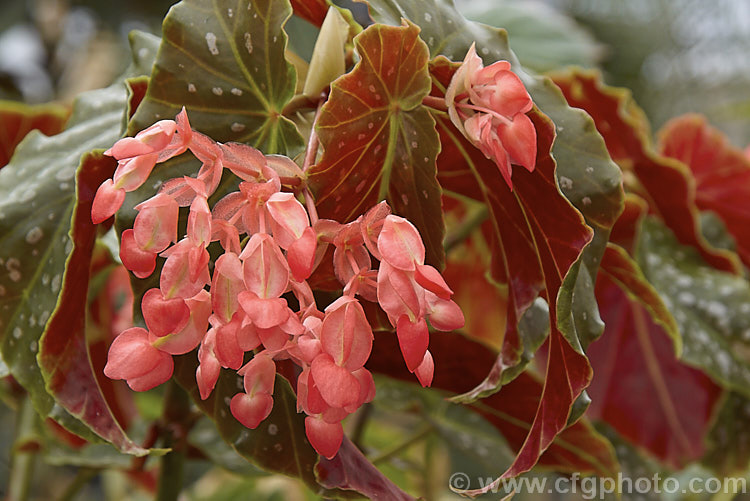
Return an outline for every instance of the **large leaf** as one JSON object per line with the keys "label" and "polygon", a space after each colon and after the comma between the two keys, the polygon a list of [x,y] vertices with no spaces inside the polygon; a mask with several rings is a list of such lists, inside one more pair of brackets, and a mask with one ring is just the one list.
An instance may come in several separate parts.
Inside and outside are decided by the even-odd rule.
{"label": "large leaf", "polygon": [[302,139],[294,124],[280,114],[295,92],[296,72],[284,57],[287,37],[282,27],[292,12],[287,0],[184,0],[173,7],[165,18],[162,29],[163,37],[145,99],[137,111],[129,130],[133,133],[143,129],[159,119],[173,118],[183,106],[187,107],[192,126],[216,140],[246,142],[268,153],[298,153],[302,147]]}
{"label": "large leaf", "polygon": [[681,245],[671,231],[655,218],[649,217],[643,220],[636,258],[647,279],[656,289],[676,320],[683,338],[683,362],[702,369],[715,380],[745,394],[750,394],[750,283],[745,279],[715,269],[708,265],[694,248]]}
{"label": "large leaf", "polygon": [[571,105],[584,109],[593,117],[597,128],[604,138],[612,158],[624,169],[633,173],[638,183],[630,183],[629,187],[647,200],[651,211],[657,213],[675,233],[681,243],[697,247],[705,260],[718,269],[733,272],[740,271],[740,263],[734,253],[712,247],[703,237],[700,230],[699,210],[696,201],[695,182],[688,168],[680,162],[656,153],[651,142],[649,125],[642,110],[634,103],[628,90],[605,86],[598,71],[574,70],[555,75],[554,79]]}
{"label": "large leaf", "polygon": [[[464,393],[480,383],[495,362],[496,352],[457,333],[438,333],[431,336],[430,347],[436,365],[432,387],[454,393]],[[464,406],[486,418],[505,438],[510,446],[517,451],[522,447],[534,420],[543,385],[529,374],[523,374],[495,394]],[[539,464],[557,470],[569,472],[591,472],[605,476],[617,474],[618,468],[613,449],[605,439],[595,432],[588,422],[581,420],[560,433],[539,459]],[[367,365],[370,370],[403,380],[413,382],[415,378],[402,362],[394,363],[393,354],[399,349],[395,333],[388,331],[377,331],[373,351]]]}
{"label": "large leaf", "polygon": [[701,371],[686,365],[676,358],[673,343],[680,341],[676,323],[654,289],[648,283],[638,267],[621,248],[610,246],[605,254],[597,284],[597,294],[606,326],[604,336],[586,350],[595,375],[588,392],[592,399],[588,416],[604,420],[634,445],[644,449],[670,466],[678,468],[702,456],[704,450],[703,443],[722,392],[721,388],[715,384]]}
{"label": "large leaf", "polygon": [[432,117],[421,101],[430,93],[431,82],[427,66],[428,52],[426,45],[418,36],[419,28],[409,24],[401,27],[373,25],[356,37],[355,42],[361,60],[353,70],[333,83],[330,98],[320,111],[317,129],[324,151],[320,160],[309,172],[309,183],[315,195],[319,214],[323,217],[345,222],[352,220],[383,199],[387,200],[396,213],[409,219],[419,230],[425,243],[428,263],[442,267],[443,259],[442,241],[444,232],[440,200],[441,192],[436,179],[435,160],[440,148]]}
{"label": "large leaf", "polygon": [[570,65],[591,66],[601,59],[603,48],[591,35],[573,20],[547,4],[535,1],[513,0],[474,0],[470,3],[465,2],[461,10],[468,19],[506,29],[513,43],[513,49],[523,65],[537,71],[546,71]]}
{"label": "large leaf", "polygon": [[242,378],[231,371],[222,370],[215,389],[208,399],[202,401],[195,377],[197,358],[194,353],[175,357],[175,378],[181,386],[187,390],[199,408],[213,420],[222,439],[242,456],[264,470],[301,478],[316,493],[328,496],[359,497],[358,493],[374,497],[387,493],[398,496],[392,499],[410,499],[370,464],[366,466],[360,452],[347,439],[336,457],[331,461],[323,461],[317,466],[318,472],[322,477],[319,484],[315,472],[319,457],[310,444],[305,434],[304,415],[297,412],[296,396],[289,383],[284,377],[277,374],[274,389],[274,405],[271,414],[255,429],[248,429],[234,418],[229,409],[229,402],[236,393],[242,390]]}
{"label": "large leaf", "polygon": [[746,266],[750,266],[750,157],[746,156],[743,151],[733,147],[719,130],[710,126],[701,115],[686,115],[675,119],[667,123],[660,132],[660,150],[662,154],[680,161],[687,165],[692,172],[696,182],[696,204],[702,210],[709,210],[719,215],[735,240],[737,252]]}
{"label": "large leaf", "polygon": [[325,19],[329,6],[327,0],[291,0],[291,4],[293,8],[294,14],[308,21],[316,26],[320,27]]}
{"label": "large leaf", "polygon": [[34,106],[10,101],[0,101],[0,168],[6,165],[11,158],[16,147],[31,130],[38,130],[44,134],[50,136],[58,133],[63,130],[64,125],[70,114],[70,109],[64,106],[55,104],[38,105]]}
{"label": "large leaf", "polygon": [[77,198],[73,212],[70,236],[73,242],[73,249],[66,264],[59,301],[39,342],[38,361],[49,393],[53,395],[57,403],[88,426],[98,435],[114,445],[121,451],[140,455],[148,452],[137,446],[126,436],[99,385],[90,360],[86,336],[86,315],[92,255],[98,229],[91,221],[91,208],[94,195],[99,185],[113,174],[116,166],[116,160],[98,153],[86,155],[76,178]]}
{"label": "large leaf", "polygon": [[[108,88],[85,93],[75,102],[72,116],[65,131],[52,137],[46,137],[37,131],[31,132],[18,148],[10,164],[0,172],[0,262],[7,273],[0,274],[0,334],[3,338],[2,355],[17,381],[29,392],[35,408],[41,416],[53,418],[72,431],[91,440],[97,440],[97,436],[86,425],[63,408],[47,390],[37,360],[40,338],[59,301],[65,271],[74,243],[69,236],[76,201],[75,176],[83,155],[93,149],[109,147],[121,134],[124,124],[127,91],[121,81]],[[150,39],[136,36],[131,39],[135,57],[130,73],[135,74],[147,64],[149,53],[147,46]],[[89,190],[102,171],[81,167],[81,174]],[[110,430],[125,449],[140,453],[114,427]]]}
{"label": "large leaf", "polygon": [[611,160],[600,135],[596,132],[591,119],[585,112],[570,107],[556,86],[547,78],[532,75],[522,68],[508,46],[507,34],[504,30],[465,20],[456,9],[452,0],[427,0],[420,2],[400,0],[368,0],[371,15],[375,21],[399,26],[403,17],[421,26],[421,38],[426,41],[432,57],[443,55],[454,61],[462,61],[472,42],[476,44],[477,52],[487,65],[501,59],[511,61],[514,71],[521,76],[535,103],[557,126],[557,138],[553,147],[553,155],[558,164],[557,176],[560,180],[560,187],[565,195],[585,216],[590,225],[596,227],[609,228],[616,220],[621,210],[623,196],[619,169]]}

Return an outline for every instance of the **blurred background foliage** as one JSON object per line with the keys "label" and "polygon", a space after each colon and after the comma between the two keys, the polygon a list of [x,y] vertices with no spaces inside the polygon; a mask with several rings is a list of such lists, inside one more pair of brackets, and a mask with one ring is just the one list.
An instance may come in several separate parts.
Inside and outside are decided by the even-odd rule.
{"label": "blurred background foliage", "polygon": [[[467,17],[508,29],[511,45],[523,64],[540,73],[568,65],[602,68],[608,84],[630,88],[656,130],[671,117],[690,111],[703,113],[741,148],[750,141],[750,2],[744,0],[471,0],[455,0]],[[173,0],[134,0],[111,2],[96,0],[1,0],[0,33],[0,99],[37,103],[53,101],[69,103],[79,92],[108,85],[127,65],[127,35],[133,28],[159,35],[161,21]],[[348,434],[388,477],[429,499],[461,499],[446,488],[450,472],[463,471],[474,477],[491,477],[506,468],[513,455],[501,435],[478,415],[448,404],[441,396],[406,384],[379,380],[377,400],[346,422]],[[25,430],[17,387],[6,379],[0,386],[0,448],[5,452],[0,459],[0,493],[7,493],[9,465],[27,450],[42,449],[44,461],[38,461],[35,477],[31,499],[150,499],[147,489],[133,489],[133,484],[148,484],[148,477],[139,481],[115,468],[107,472],[105,466],[116,466],[116,458],[100,454],[71,461],[72,453],[50,438],[50,429],[39,423]],[[242,499],[295,500],[317,499],[315,495],[295,480],[266,475],[249,466],[218,438],[205,417],[191,433],[191,443],[197,452],[187,472],[185,499],[204,500]],[[317,29],[295,16],[288,24],[291,50],[309,60]],[[143,415],[160,416],[160,389],[137,396],[137,403]],[[645,463],[636,451],[615,443],[627,475],[629,456],[640,469]],[[516,499],[544,499],[533,495],[518,495]],[[691,470],[684,475],[706,475],[701,470]],[[367,16],[363,6],[358,4],[358,16]],[[577,496],[558,496],[554,499],[581,499]],[[554,477],[555,473],[541,471],[536,474]]]}

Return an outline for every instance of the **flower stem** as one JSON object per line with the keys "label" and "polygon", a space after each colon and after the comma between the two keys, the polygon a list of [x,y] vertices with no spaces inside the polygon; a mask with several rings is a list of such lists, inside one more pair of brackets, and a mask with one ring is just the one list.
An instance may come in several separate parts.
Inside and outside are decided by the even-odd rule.
{"label": "flower stem", "polygon": [[427,96],[423,98],[422,104],[425,106],[445,112],[449,110],[448,109],[446,104],[445,99],[434,96]]}
{"label": "flower stem", "polygon": [[187,449],[187,434],[192,424],[192,414],[190,410],[190,402],[187,394],[174,380],[170,380],[166,389],[164,401],[162,436],[164,442],[163,447],[172,448],[170,452],[162,456],[161,460],[156,501],[176,501],[182,489],[184,481],[184,467]]}
{"label": "flower stem", "polygon": [[415,434],[402,443],[397,445],[391,449],[380,454],[371,460],[372,464],[376,465],[392,458],[398,455],[402,452],[430,435],[434,430],[433,425],[426,425]]}
{"label": "flower stem", "polygon": [[[319,147],[319,138],[316,131],[316,127],[322,107],[326,99],[321,99],[318,104],[311,127],[310,138],[309,136],[302,169],[305,174],[312,165],[313,165],[316,159]],[[303,195],[305,200],[305,204],[310,218],[311,225],[314,225],[318,218],[317,211],[314,202],[314,198],[306,183],[303,190]]]}
{"label": "flower stem", "polygon": [[8,486],[7,501],[22,501],[28,499],[29,493],[37,456],[37,451],[30,446],[38,418],[30,397],[26,396],[22,401],[16,425],[14,449]]}

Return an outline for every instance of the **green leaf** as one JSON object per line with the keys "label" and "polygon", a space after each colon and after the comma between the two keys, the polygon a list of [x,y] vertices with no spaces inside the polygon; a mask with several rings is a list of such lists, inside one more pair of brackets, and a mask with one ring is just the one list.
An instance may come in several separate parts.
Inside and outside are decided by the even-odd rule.
{"label": "green leaf", "polygon": [[187,107],[192,126],[216,140],[246,142],[268,153],[285,153],[292,156],[302,151],[302,139],[294,124],[280,114],[294,94],[297,73],[284,57],[287,37],[282,27],[291,14],[291,8],[286,0],[184,0],[172,8],[164,20],[162,30],[163,36],[147,93],[129,128],[130,134],[140,131],[160,119],[173,118],[183,106]]}
{"label": "green leaf", "polygon": [[442,268],[444,227],[441,206],[441,191],[436,178],[436,159],[440,146],[434,120],[421,102],[430,92],[431,83],[427,65],[428,55],[427,46],[418,38],[419,30],[415,25],[409,24],[398,28],[374,24],[356,37],[355,42],[360,61],[353,70],[333,83],[330,97],[321,110],[317,129],[324,151],[320,160],[309,172],[309,184],[315,195],[318,211],[321,217],[347,222],[354,219],[383,199],[387,200],[396,213],[410,220],[420,230],[427,252],[426,262]]}
{"label": "green leaf", "polygon": [[[92,441],[99,440],[89,427],[66,411],[48,392],[37,361],[40,338],[59,301],[64,274],[73,245],[70,235],[73,212],[76,204],[75,177],[79,164],[91,149],[108,147],[121,136],[127,96],[126,89],[120,81],[107,88],[88,92],[76,100],[66,131],[48,138],[37,131],[30,133],[18,148],[10,164],[0,171],[0,264],[6,273],[0,273],[0,335],[3,339],[2,356],[16,380],[28,391],[37,412],[44,417],[51,417],[71,431]],[[136,73],[149,53],[136,51],[130,73]],[[126,437],[120,435],[124,448],[140,454],[146,451],[131,448]]]}
{"label": "green leaf", "polygon": [[562,192],[584,215],[591,226],[608,228],[614,223],[622,209],[623,199],[620,170],[611,160],[601,137],[597,132],[592,120],[585,112],[570,107],[556,86],[547,78],[532,75],[522,68],[508,46],[507,33],[503,30],[466,20],[457,11],[451,0],[427,0],[420,2],[397,0],[368,0],[371,16],[378,22],[397,25],[405,18],[419,25],[422,30],[421,37],[427,42],[431,56],[444,55],[454,61],[462,61],[470,45],[476,41],[477,52],[487,65],[501,59],[510,61],[514,70],[522,79],[537,106],[552,119],[557,128],[557,136],[553,148],[553,155],[558,165],[557,174]]}
{"label": "green leaf", "polygon": [[745,279],[713,268],[706,264],[694,248],[681,245],[670,230],[654,217],[647,217],[642,224],[639,244],[636,253],[636,258],[648,280],[660,294],[665,305],[672,313],[680,329],[683,339],[683,361],[702,369],[714,379],[746,395],[750,394],[750,283]]}
{"label": "green leaf", "polygon": [[497,27],[506,29],[513,43],[513,49],[524,66],[540,72],[571,65],[591,66],[601,59],[605,49],[593,37],[573,20],[552,7],[541,2],[530,2],[515,0],[473,0],[460,8],[464,15],[471,20],[485,23]]}
{"label": "green leaf", "polygon": [[729,392],[720,408],[707,439],[707,451],[702,460],[702,464],[710,468],[720,476],[743,475],[750,465],[750,431],[747,424],[750,420],[750,400],[746,396],[736,392]]}

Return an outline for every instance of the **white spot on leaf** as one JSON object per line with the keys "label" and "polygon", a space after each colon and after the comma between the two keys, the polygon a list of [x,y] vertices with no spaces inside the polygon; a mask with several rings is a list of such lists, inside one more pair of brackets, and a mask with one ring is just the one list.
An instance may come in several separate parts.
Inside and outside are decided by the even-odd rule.
{"label": "white spot on leaf", "polygon": [[207,32],[205,37],[207,44],[209,50],[212,55],[219,55],[219,50],[217,46],[217,38],[215,34],[211,32]]}

